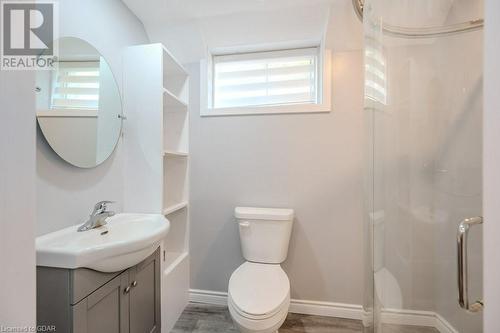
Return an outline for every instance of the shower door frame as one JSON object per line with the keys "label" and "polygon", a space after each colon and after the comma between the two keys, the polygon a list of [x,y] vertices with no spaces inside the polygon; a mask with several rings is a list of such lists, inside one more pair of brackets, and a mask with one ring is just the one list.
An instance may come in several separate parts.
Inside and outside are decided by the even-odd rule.
{"label": "shower door frame", "polygon": [[483,214],[485,219],[483,233],[483,289],[485,304],[483,322],[484,333],[496,333],[500,331],[500,265],[499,254],[500,226],[500,128],[500,63],[497,59],[500,59],[500,0],[485,0],[485,32],[484,43],[485,47],[484,74],[483,146]]}
{"label": "shower door frame", "polygon": [[500,268],[498,256],[498,241],[500,237],[500,172],[500,150],[497,145],[500,140],[500,96],[498,92],[500,85],[500,46],[500,40],[498,32],[500,28],[500,2],[496,0],[485,0],[485,37],[484,41],[485,47],[484,78],[483,141],[484,164],[483,171],[483,214],[485,222],[483,231],[484,235],[483,242],[484,256],[483,260],[484,280],[483,292],[485,301],[484,316],[483,320],[484,324],[483,328],[485,333],[497,333],[500,327],[500,283]]}

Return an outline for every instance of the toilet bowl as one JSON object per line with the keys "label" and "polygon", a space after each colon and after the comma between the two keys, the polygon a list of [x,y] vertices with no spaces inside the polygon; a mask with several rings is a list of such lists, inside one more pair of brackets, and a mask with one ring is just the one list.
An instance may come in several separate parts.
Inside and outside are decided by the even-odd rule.
{"label": "toilet bowl", "polygon": [[276,332],[286,319],[290,303],[290,283],[288,277],[280,265],[286,258],[293,220],[293,210],[285,209],[245,208],[236,208],[235,215],[238,221],[243,254],[247,261],[237,268],[231,276],[228,288],[228,309],[235,324],[241,333],[271,333]]}
{"label": "toilet bowl", "polygon": [[288,277],[279,264],[266,264],[246,262],[237,269],[232,275],[229,282],[228,303],[229,310],[232,317],[239,330],[244,333],[258,332],[267,333],[276,332],[278,328],[282,325],[287,315],[290,303],[290,285]]}

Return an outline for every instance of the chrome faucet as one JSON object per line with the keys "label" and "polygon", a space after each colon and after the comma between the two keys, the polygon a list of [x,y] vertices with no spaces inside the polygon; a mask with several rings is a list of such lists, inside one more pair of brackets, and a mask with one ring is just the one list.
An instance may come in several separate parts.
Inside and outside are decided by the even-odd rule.
{"label": "chrome faucet", "polygon": [[107,223],[106,219],[116,214],[112,211],[107,211],[107,205],[115,202],[111,201],[102,201],[97,203],[94,207],[93,211],[90,215],[89,219],[82,225],[78,228],[78,232],[87,231],[104,225]]}

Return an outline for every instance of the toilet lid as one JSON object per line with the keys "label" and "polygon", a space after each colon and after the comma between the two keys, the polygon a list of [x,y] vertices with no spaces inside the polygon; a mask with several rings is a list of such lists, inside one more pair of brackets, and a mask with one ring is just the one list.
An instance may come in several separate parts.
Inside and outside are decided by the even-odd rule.
{"label": "toilet lid", "polygon": [[234,306],[238,308],[239,312],[253,316],[265,316],[275,313],[287,299],[289,295],[290,287],[289,279],[286,274],[280,266],[276,264],[266,264],[246,262],[233,272],[230,279],[228,289],[231,300]]}

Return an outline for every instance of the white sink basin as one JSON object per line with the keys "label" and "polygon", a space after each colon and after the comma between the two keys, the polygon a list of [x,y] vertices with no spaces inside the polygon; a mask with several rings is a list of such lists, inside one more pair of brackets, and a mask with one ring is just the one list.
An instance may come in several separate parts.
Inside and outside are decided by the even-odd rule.
{"label": "white sink basin", "polygon": [[76,231],[80,225],[70,227],[38,237],[36,241],[37,265],[73,269],[82,267],[104,272],[114,272],[126,269],[139,263],[154,252],[168,232],[170,225],[169,221],[163,216],[158,214],[117,214],[107,220],[107,224],[101,227],[87,231],[81,232]]}

